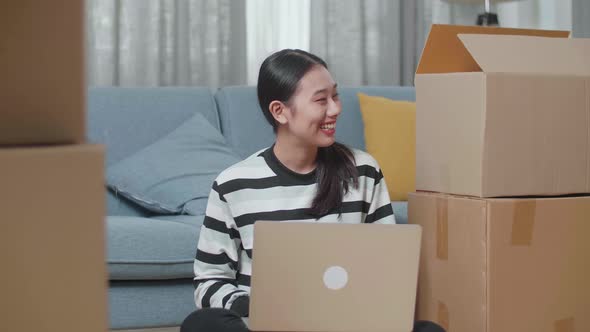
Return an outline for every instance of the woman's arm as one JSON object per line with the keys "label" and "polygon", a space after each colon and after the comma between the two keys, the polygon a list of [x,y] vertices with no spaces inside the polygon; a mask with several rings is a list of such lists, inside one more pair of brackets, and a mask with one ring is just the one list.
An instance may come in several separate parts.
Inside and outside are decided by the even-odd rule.
{"label": "woman's arm", "polygon": [[249,295],[246,291],[238,289],[236,281],[238,271],[241,243],[240,235],[225,199],[220,192],[216,182],[214,184],[208,200],[205,219],[200,234],[194,267],[196,288],[195,293],[195,301],[198,308],[216,307],[230,309],[235,304],[237,310],[244,299],[236,302],[237,298]]}
{"label": "woman's arm", "polygon": [[365,219],[365,223],[395,224],[396,222],[388,190],[382,171],[375,160],[375,167],[377,172],[375,176],[369,211]]}

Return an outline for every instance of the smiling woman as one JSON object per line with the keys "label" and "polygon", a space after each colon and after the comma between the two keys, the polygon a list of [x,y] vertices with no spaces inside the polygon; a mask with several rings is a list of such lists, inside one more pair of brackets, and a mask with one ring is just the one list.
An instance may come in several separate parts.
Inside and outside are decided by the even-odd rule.
{"label": "smiling woman", "polygon": [[318,190],[311,206],[311,213],[319,217],[326,214],[331,210],[341,208],[343,195],[347,193],[350,185],[358,186],[358,173],[354,164],[354,155],[349,148],[336,142],[334,137],[337,119],[342,110],[337,91],[337,86],[328,70],[325,62],[317,56],[301,50],[287,50],[277,52],[266,59],[261,66],[258,82],[258,96],[263,113],[277,135],[273,151],[279,160],[289,168],[299,173],[308,173],[317,167]]}
{"label": "smiling woman", "polygon": [[257,93],[262,112],[276,133],[275,143],[270,147],[256,153],[221,173],[213,184],[206,215],[199,241],[195,264],[196,303],[198,308],[225,308],[244,317],[248,315],[253,238],[253,224],[258,220],[332,222],[353,223],[396,223],[383,175],[376,161],[365,152],[349,148],[335,141],[334,135],[338,118],[342,111],[336,84],[322,59],[302,50],[285,49],[271,55],[262,63],[258,77]]}
{"label": "smiling woman", "polygon": [[[275,144],[222,171],[213,184],[203,225],[200,234],[194,266],[195,299],[198,310],[186,318],[180,332],[245,332],[249,330],[240,318],[249,316],[249,302],[252,262],[254,223],[261,220],[359,224],[364,223],[394,224],[395,220],[389,195],[381,170],[374,158],[367,153],[336,142],[334,136],[342,109],[336,84],[324,61],[315,55],[301,50],[285,49],[271,55],[262,63],[258,77],[258,98],[263,114],[274,130],[276,137]],[[337,267],[327,271],[326,281],[336,289],[346,283],[345,272]],[[444,330],[431,323],[416,324],[415,332],[439,332]]]}

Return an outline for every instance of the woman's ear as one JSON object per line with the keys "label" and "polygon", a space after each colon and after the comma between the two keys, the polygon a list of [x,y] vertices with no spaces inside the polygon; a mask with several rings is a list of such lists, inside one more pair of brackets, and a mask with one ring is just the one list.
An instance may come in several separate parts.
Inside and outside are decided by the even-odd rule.
{"label": "woman's ear", "polygon": [[286,105],[284,103],[274,100],[276,101],[272,101],[269,105],[269,110],[272,115],[276,121],[280,124],[286,124],[287,122],[287,116],[286,118],[287,109]]}

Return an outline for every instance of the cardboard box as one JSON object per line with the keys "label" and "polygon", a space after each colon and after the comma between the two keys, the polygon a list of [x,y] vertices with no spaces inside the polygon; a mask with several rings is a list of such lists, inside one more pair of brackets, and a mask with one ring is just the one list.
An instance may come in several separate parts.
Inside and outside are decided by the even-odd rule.
{"label": "cardboard box", "polygon": [[429,193],[410,194],[409,203],[409,222],[423,226],[421,261],[418,286],[417,318],[435,321],[446,327],[448,332],[560,332],[587,331],[590,326],[590,240],[590,196],[582,197],[531,199],[481,199]]}
{"label": "cardboard box", "polygon": [[84,1],[76,0],[43,1],[21,0],[2,0],[0,7],[0,94],[0,145],[64,143],[82,143],[85,138],[85,125],[86,89],[84,61]]}
{"label": "cardboard box", "polygon": [[75,145],[69,146],[13,148],[0,149],[0,250],[2,295],[0,301],[3,331],[16,331],[103,332],[108,330],[107,301],[107,273],[105,263],[105,208],[103,147],[94,145]]}
{"label": "cardboard box", "polygon": [[574,194],[590,192],[590,39],[568,39],[569,32],[433,25],[420,62],[415,80],[417,96],[417,151],[416,190],[422,190],[483,197]]}

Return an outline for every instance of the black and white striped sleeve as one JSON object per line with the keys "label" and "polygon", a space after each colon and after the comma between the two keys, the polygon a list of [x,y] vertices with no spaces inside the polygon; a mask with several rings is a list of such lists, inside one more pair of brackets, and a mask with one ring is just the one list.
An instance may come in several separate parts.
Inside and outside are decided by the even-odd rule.
{"label": "black and white striped sleeve", "polygon": [[236,281],[241,244],[240,236],[224,196],[220,192],[216,181],[209,196],[204,222],[200,233],[194,265],[195,279],[195,301],[198,308],[216,307],[229,309],[237,297],[248,295],[246,291],[238,289]]}
{"label": "black and white striped sleeve", "polygon": [[377,172],[375,177],[369,210],[364,223],[392,224],[396,223],[387,186],[382,172],[376,161],[374,161],[374,165]]}

